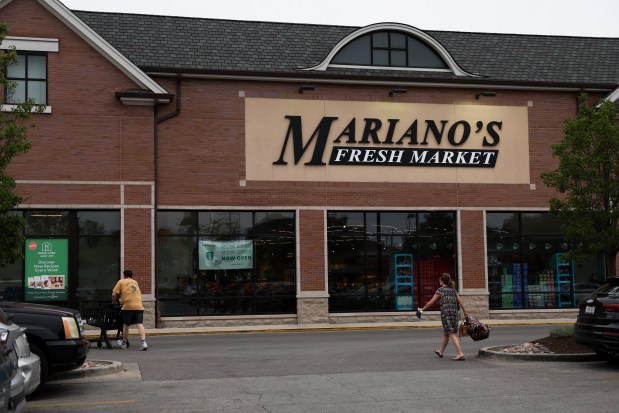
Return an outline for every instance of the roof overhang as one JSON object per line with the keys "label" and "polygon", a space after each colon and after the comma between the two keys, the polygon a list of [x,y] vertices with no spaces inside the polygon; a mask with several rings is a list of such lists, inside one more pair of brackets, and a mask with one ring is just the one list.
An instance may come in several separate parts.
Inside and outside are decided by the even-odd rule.
{"label": "roof overhang", "polygon": [[174,96],[173,94],[165,93],[155,93],[145,90],[128,90],[114,93],[124,105],[141,106],[153,106],[157,104],[165,104],[169,103],[173,100]]}
{"label": "roof overhang", "polygon": [[616,104],[619,104],[619,87],[618,87],[612,92],[611,92],[607,99]]}

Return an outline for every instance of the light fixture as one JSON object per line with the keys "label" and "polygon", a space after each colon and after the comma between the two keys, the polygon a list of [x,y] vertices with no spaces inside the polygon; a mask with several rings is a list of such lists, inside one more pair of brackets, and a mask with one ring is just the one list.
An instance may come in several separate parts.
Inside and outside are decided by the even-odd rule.
{"label": "light fixture", "polygon": [[299,87],[299,93],[304,93],[304,91],[311,91],[315,90],[315,86],[311,84],[304,84]]}
{"label": "light fixture", "polygon": [[398,87],[393,89],[389,92],[389,96],[393,98],[394,94],[403,94],[407,93],[407,89],[402,87]]}
{"label": "light fixture", "polygon": [[44,212],[37,212],[35,213],[30,213],[29,216],[34,217],[62,217],[63,215],[64,214],[51,212],[50,213]]}
{"label": "light fixture", "polygon": [[496,95],[496,91],[486,90],[475,95],[476,100],[480,100],[480,96],[489,97],[495,97]]}

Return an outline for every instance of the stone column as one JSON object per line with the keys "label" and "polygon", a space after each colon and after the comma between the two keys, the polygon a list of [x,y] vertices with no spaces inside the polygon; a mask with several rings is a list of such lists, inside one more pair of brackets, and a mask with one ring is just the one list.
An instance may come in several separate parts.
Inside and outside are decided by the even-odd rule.
{"label": "stone column", "polygon": [[297,250],[299,255],[298,259],[297,292],[297,316],[298,324],[328,323],[329,319],[325,248],[326,238],[325,230],[326,212],[322,210],[300,210],[298,214],[298,240],[299,244]]}
{"label": "stone column", "polygon": [[488,292],[482,289],[477,290],[473,289],[466,289],[459,292],[460,295],[464,303],[466,310],[472,315],[480,319],[489,319],[489,296]]}
{"label": "stone column", "polygon": [[329,324],[328,297],[322,296],[317,296],[308,295],[297,297],[297,310],[298,324]]}

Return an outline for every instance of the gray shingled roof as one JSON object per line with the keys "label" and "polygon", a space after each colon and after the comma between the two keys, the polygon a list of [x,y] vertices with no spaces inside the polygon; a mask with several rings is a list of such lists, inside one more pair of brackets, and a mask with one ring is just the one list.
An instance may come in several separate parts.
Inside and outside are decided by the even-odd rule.
{"label": "gray shingled roof", "polygon": [[[330,68],[326,71],[307,72],[300,70],[318,64],[343,37],[360,28],[356,27],[211,19],[97,12],[73,11],[77,16],[144,71],[163,70],[174,70],[182,72],[252,74],[283,76],[351,77],[362,79],[390,79],[399,81],[436,80],[446,81],[457,80],[454,75],[442,73]],[[484,75],[483,82],[564,84],[578,86],[598,85],[606,87],[619,84],[619,38],[597,38],[454,32],[446,31],[425,31],[449,51],[457,63],[468,72]]]}

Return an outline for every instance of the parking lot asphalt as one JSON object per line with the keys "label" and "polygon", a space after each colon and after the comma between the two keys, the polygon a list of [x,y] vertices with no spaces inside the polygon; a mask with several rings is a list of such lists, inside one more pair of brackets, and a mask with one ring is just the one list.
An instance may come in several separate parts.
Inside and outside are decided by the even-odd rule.
{"label": "parking lot asphalt", "polygon": [[[272,332],[319,331],[395,329],[436,328],[441,327],[441,322],[436,320],[421,320],[409,322],[385,323],[314,324],[296,325],[272,325],[238,326],[146,328],[146,336],[201,334],[227,334],[257,332]],[[568,361],[586,361],[596,359],[594,354],[565,355],[549,354],[521,354],[505,353],[496,347],[486,347],[479,351],[479,357],[502,358],[507,360]],[[119,373],[123,371],[123,364],[116,361],[102,360],[89,360],[82,368],[54,375],[54,380],[70,380],[94,376]],[[574,324],[575,320],[570,318],[559,318],[557,319],[529,319],[489,320],[485,321],[490,327],[503,326],[546,325],[567,325]],[[96,341],[100,334],[99,329],[89,328],[84,334],[97,346]],[[107,332],[112,345],[116,345],[116,333]],[[129,336],[133,337],[138,335],[137,329],[132,326]]]}

